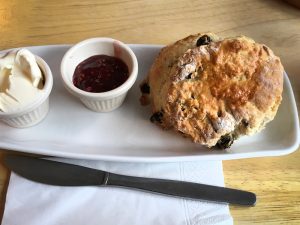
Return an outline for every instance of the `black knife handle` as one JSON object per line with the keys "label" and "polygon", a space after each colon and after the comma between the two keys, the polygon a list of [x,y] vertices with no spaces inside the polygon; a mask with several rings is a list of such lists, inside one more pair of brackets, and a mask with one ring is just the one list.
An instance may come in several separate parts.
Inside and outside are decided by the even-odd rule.
{"label": "black knife handle", "polygon": [[256,202],[256,197],[255,193],[234,189],[214,186],[202,184],[186,182],[179,181],[158,179],[150,178],[144,178],[121,175],[111,173],[107,173],[107,175],[104,184],[109,185],[127,187],[149,191],[168,195],[181,197],[195,199],[200,199],[209,201],[229,203],[231,204],[249,206],[254,206]]}

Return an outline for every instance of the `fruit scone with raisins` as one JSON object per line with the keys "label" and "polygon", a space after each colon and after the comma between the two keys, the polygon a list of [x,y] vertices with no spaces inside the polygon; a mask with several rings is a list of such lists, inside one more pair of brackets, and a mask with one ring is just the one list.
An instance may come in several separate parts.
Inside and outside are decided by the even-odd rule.
{"label": "fruit scone with raisins", "polygon": [[191,35],[163,48],[155,60],[146,79],[141,85],[142,96],[140,100],[143,105],[151,104],[153,114],[149,120],[158,124],[163,128],[176,130],[184,136],[190,138],[195,142],[210,147],[216,146],[222,148],[228,148],[239,137],[243,135],[252,135],[262,130],[275,116],[282,99],[283,83],[283,67],[278,56],[274,55],[273,51],[265,45],[257,43],[251,39],[243,36],[223,39],[212,33]]}

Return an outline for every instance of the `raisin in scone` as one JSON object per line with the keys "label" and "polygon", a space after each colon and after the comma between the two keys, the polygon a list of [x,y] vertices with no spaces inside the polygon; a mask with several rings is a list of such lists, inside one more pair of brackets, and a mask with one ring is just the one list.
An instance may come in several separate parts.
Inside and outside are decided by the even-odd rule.
{"label": "raisin in scone", "polygon": [[[217,146],[223,148],[230,147],[234,140],[243,135],[251,135],[263,129],[268,122],[274,119],[282,98],[283,82],[283,68],[279,58],[265,45],[256,43],[251,39],[246,37],[228,38],[223,40],[212,34],[193,35],[164,48],[155,60],[145,82],[140,86],[143,93],[142,102],[151,102],[153,114],[150,120],[167,129],[173,129],[190,138],[195,142],[210,147]],[[200,44],[201,38],[207,40]]]}

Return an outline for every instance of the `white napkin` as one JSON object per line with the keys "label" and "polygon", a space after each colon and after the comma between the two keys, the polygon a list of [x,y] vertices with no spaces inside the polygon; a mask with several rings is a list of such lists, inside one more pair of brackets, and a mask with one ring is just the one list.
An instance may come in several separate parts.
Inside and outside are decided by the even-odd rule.
{"label": "white napkin", "polygon": [[[217,224],[228,225],[233,223],[229,211],[228,205],[170,197],[129,189],[113,187],[63,187],[40,184],[30,181],[12,173],[10,179],[3,218],[2,225],[79,225],[83,224],[94,225],[104,224],[107,225],[200,225]],[[221,186],[224,186],[223,174],[221,161],[217,161],[205,162],[207,161],[150,164],[138,163],[119,163],[96,161],[57,159],[57,160],[127,175],[170,179],[203,183]]]}

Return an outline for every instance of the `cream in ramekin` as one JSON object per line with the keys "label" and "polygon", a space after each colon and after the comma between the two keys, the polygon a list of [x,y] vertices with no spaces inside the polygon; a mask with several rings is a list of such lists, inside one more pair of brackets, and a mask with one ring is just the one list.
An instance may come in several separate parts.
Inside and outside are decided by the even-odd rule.
{"label": "cream in ramekin", "polygon": [[53,84],[53,79],[51,70],[45,61],[39,57],[34,55],[26,49],[21,49],[17,50],[14,50],[7,53],[0,57],[0,120],[13,127],[21,128],[35,125],[45,118],[49,109],[49,97]]}

